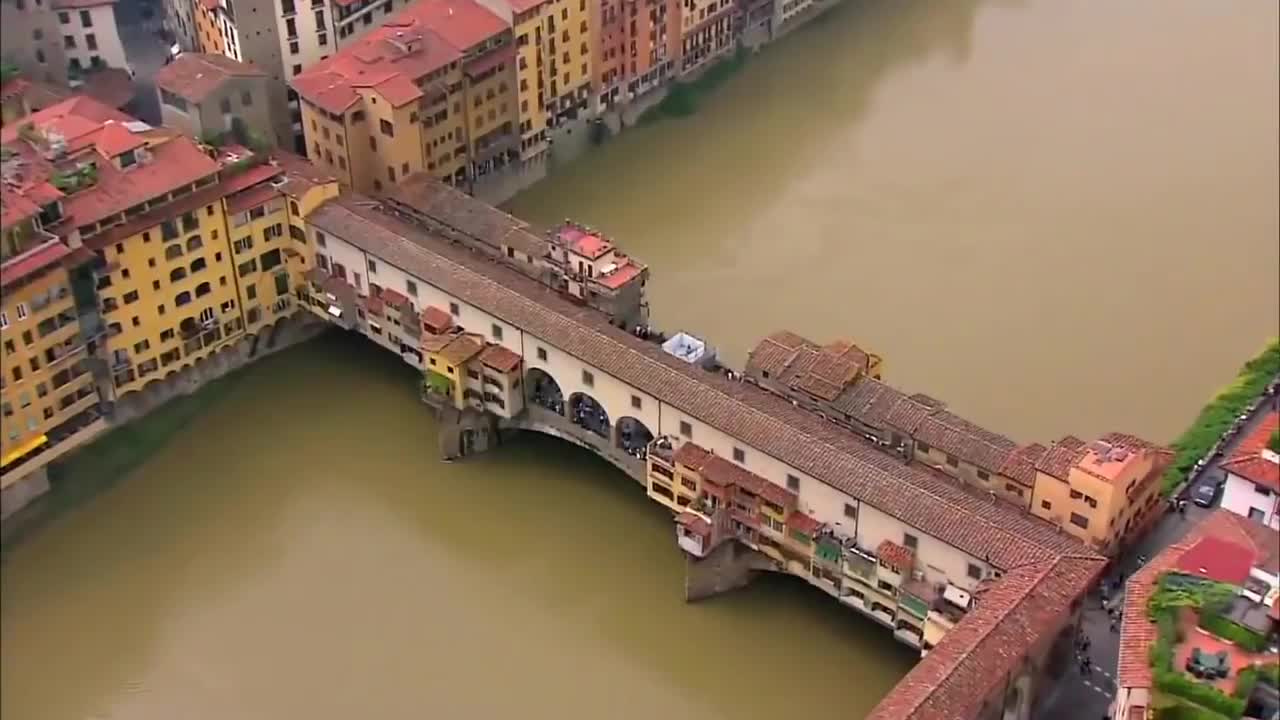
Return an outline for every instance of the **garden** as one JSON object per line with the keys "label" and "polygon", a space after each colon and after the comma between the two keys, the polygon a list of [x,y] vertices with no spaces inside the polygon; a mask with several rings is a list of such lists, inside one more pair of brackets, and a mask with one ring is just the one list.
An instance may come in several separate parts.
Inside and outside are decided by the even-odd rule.
{"label": "garden", "polygon": [[[1261,635],[1228,619],[1226,613],[1237,594],[1237,589],[1229,585],[1171,574],[1162,578],[1148,605],[1148,615],[1157,628],[1157,637],[1149,653],[1155,686],[1157,718],[1164,720],[1236,720],[1243,716],[1249,698],[1258,682],[1280,688],[1280,666],[1272,656],[1240,667],[1252,655],[1262,653],[1266,643]],[[1198,645],[1210,646],[1206,652]]]}

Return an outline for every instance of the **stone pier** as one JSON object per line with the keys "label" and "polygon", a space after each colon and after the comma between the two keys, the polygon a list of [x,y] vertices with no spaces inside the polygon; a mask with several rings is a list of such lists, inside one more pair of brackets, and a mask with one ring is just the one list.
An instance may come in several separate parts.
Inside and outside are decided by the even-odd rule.
{"label": "stone pier", "polygon": [[774,569],[775,565],[770,559],[758,552],[736,541],[726,541],[717,546],[702,559],[686,554],[686,569],[685,592],[687,602],[694,602],[744,587],[760,572]]}

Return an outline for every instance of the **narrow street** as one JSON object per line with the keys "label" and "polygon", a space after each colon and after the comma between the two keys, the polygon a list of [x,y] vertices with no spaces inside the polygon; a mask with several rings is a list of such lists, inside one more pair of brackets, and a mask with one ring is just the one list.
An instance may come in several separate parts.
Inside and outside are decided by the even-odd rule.
{"label": "narrow street", "polygon": [[[1118,661],[1119,633],[1112,630],[1111,619],[1104,607],[1104,597],[1096,589],[1088,598],[1080,627],[1090,642],[1088,655],[1092,661],[1092,669],[1087,677],[1075,666],[1050,690],[1040,717],[1046,720],[1089,720],[1106,718],[1116,689],[1115,676]],[[1136,569],[1139,556],[1152,557],[1181,538],[1214,509],[1196,506],[1188,500],[1185,514],[1169,513],[1139,542],[1122,555],[1116,565],[1126,577]],[[1280,398],[1273,394],[1268,400],[1260,404],[1221,454],[1188,483],[1185,498],[1197,484],[1218,482],[1224,477],[1219,464],[1231,457],[1239,443],[1259,424],[1267,413],[1280,409]],[[1123,601],[1122,588],[1120,592],[1106,598],[1106,607],[1120,607]]]}
{"label": "narrow street", "polygon": [[[138,118],[153,125],[159,125],[161,121],[159,103],[154,84],[154,76],[164,65],[168,50],[167,44],[160,34],[162,10],[158,2],[147,0],[122,0],[115,5],[115,16],[120,37],[126,53],[127,59],[135,74],[134,79],[136,93],[133,107]],[[144,18],[144,6],[151,9],[150,18]]]}

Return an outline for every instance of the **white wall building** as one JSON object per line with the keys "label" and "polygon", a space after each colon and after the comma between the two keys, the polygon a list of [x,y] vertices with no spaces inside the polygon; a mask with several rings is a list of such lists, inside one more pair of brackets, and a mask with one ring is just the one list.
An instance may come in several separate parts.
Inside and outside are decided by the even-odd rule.
{"label": "white wall building", "polygon": [[117,27],[114,11],[115,0],[56,0],[52,6],[56,13],[63,49],[72,75],[95,68],[106,67],[129,69],[126,55]]}
{"label": "white wall building", "polygon": [[1280,413],[1272,412],[1241,444],[1234,456],[1222,465],[1226,478],[1221,504],[1223,508],[1280,531],[1280,455],[1266,446],[1270,438],[1280,425]]}

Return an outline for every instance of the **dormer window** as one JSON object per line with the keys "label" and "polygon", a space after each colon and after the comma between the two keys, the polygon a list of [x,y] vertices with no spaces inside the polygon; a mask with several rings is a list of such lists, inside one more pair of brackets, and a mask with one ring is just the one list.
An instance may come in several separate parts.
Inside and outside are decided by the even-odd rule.
{"label": "dormer window", "polygon": [[137,164],[138,158],[135,150],[129,150],[118,156],[119,168],[124,169]]}

